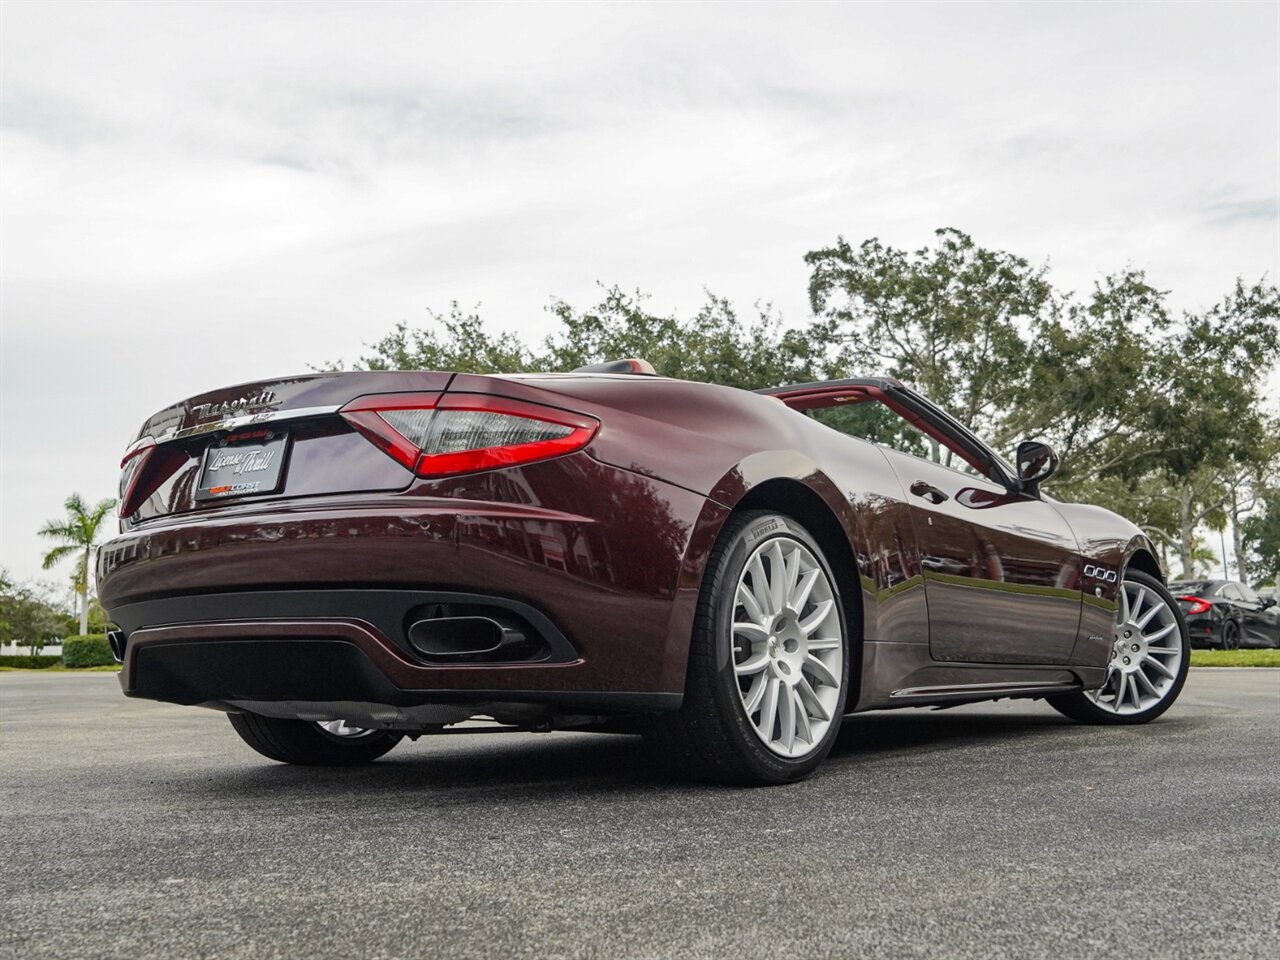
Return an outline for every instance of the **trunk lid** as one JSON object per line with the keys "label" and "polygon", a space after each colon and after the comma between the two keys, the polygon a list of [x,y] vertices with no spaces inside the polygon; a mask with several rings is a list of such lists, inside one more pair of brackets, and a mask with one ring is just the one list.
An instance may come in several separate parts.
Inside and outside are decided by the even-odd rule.
{"label": "trunk lid", "polygon": [[[331,494],[399,490],[411,484],[414,475],[359,435],[336,411],[355,398],[374,393],[443,392],[454,375],[446,372],[371,371],[320,373],[246,383],[203,393],[170,405],[148,418],[140,429],[123,466],[121,501],[129,500],[126,529],[164,516],[223,508],[228,505]],[[129,470],[130,457],[137,452],[139,464]]]}

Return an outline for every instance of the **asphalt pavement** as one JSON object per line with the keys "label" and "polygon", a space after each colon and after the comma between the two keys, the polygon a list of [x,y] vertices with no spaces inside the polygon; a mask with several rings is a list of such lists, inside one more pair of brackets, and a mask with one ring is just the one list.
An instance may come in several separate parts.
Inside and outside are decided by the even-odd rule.
{"label": "asphalt pavement", "polygon": [[291,768],[266,761],[240,742],[220,713],[125,700],[111,674],[0,673],[0,958],[125,958],[780,957],[1243,958],[1280,956],[1280,670],[1194,670],[1180,701],[1163,719],[1142,728],[1091,728],[1072,724],[1041,704],[1018,702],[849,717],[828,765],[807,783],[766,790],[693,786],[666,779],[636,738],[568,733],[437,737],[404,743],[372,768],[341,770]]}

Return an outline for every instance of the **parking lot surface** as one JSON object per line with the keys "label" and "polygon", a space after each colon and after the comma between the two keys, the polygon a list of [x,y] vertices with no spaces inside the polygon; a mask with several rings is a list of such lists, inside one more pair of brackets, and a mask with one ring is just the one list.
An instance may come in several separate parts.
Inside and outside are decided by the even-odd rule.
{"label": "parking lot surface", "polygon": [[666,778],[636,738],[568,733],[438,737],[404,743],[373,767],[343,770],[288,768],[252,754],[218,713],[125,700],[111,674],[0,673],[0,957],[242,958],[645,957],[1276,957],[1280,945],[1280,670],[1194,670],[1180,701],[1163,719],[1142,728],[1091,728],[1071,724],[1042,704],[1019,702],[849,717],[828,765],[807,783],[767,790],[685,785]]}

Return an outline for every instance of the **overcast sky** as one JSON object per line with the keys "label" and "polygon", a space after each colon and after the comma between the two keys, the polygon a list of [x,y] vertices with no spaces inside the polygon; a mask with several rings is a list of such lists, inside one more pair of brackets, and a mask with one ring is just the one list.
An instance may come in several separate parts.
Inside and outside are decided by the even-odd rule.
{"label": "overcast sky", "polygon": [[1280,4],[612,4],[608,5],[0,4],[0,561],[21,578],[39,574],[38,527],[72,490],[92,499],[114,495],[120,453],[147,414],[188,394],[358,354],[362,343],[453,299],[481,306],[492,325],[546,333],[549,297],[592,303],[598,281],[645,289],[658,309],[695,310],[705,286],[742,304],[771,299],[792,323],[807,318],[805,252],[843,235],[918,247],[943,225],[1050,265],[1059,285],[1081,288],[1126,263],[1141,267],[1184,308],[1216,301],[1236,278],[1280,273]]}

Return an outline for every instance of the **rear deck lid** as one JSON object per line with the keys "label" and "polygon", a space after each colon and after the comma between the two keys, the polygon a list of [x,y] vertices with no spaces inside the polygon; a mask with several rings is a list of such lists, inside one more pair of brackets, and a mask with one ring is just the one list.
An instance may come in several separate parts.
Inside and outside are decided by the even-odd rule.
{"label": "rear deck lid", "polygon": [[343,405],[366,394],[443,392],[453,375],[448,372],[325,372],[249,383],[199,394],[160,410],[143,423],[122,464],[120,500],[126,527],[171,514],[221,508],[225,503],[403,489],[413,480],[413,473],[386,456],[352,428],[337,412]]}

